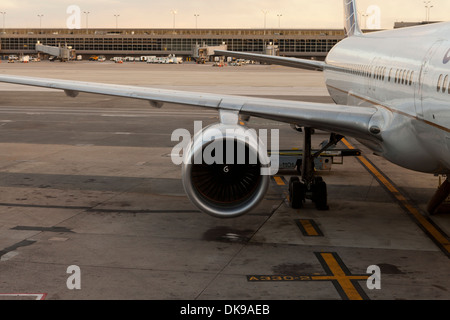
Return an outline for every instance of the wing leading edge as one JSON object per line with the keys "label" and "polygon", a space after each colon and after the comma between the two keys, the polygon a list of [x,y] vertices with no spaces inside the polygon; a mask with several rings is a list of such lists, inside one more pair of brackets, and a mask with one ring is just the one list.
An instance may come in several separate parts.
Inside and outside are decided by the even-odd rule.
{"label": "wing leading edge", "polygon": [[362,107],[304,102],[237,96],[169,90],[142,87],[62,80],[18,76],[0,75],[0,82],[64,90],[69,97],[76,97],[79,92],[124,97],[149,101],[152,106],[160,107],[165,103],[181,104],[219,110],[231,111],[246,115],[310,127],[362,139],[380,142],[381,138],[380,134],[371,133],[371,126],[379,117],[380,110],[375,107]]}

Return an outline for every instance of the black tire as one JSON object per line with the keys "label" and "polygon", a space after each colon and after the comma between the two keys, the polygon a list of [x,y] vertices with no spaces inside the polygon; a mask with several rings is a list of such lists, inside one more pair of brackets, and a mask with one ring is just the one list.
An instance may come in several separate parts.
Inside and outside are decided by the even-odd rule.
{"label": "black tire", "polygon": [[314,178],[314,184],[317,184],[323,182],[323,178],[321,176],[317,176],[315,177]]}
{"label": "black tire", "polygon": [[289,195],[291,195],[292,189],[292,185],[294,182],[298,182],[300,181],[299,177],[294,177],[296,176],[292,177],[291,177],[289,181]]}
{"label": "black tire", "polygon": [[305,186],[302,182],[298,181],[294,181],[292,184],[292,188],[290,194],[290,204],[293,209],[299,209],[303,207],[303,205],[305,198],[306,187]]}
{"label": "black tire", "polygon": [[295,177],[291,177],[289,181],[289,203],[292,208],[294,208],[293,205],[295,206],[296,204],[293,203],[294,196],[293,191],[293,184],[299,182],[300,182],[299,178],[294,176]]}
{"label": "black tire", "polygon": [[329,210],[329,207],[327,203],[327,187],[325,182],[323,181],[317,181],[317,183],[315,183],[313,187],[312,200],[315,204],[317,209],[322,211]]}

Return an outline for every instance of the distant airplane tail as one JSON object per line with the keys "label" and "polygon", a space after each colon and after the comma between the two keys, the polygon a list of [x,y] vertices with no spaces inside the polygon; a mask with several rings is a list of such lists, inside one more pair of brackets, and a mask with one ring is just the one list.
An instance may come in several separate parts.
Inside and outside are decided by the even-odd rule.
{"label": "distant airplane tail", "polygon": [[358,21],[358,17],[356,5],[355,0],[343,0],[344,4],[344,23],[346,36],[349,37],[356,35],[362,35],[362,32]]}

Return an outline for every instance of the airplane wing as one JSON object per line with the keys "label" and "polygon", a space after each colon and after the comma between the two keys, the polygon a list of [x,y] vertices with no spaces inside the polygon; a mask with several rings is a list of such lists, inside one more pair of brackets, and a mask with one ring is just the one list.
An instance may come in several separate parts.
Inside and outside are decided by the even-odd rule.
{"label": "airplane wing", "polygon": [[230,111],[245,115],[274,120],[287,123],[311,127],[339,134],[377,142],[382,140],[379,132],[373,133],[372,127],[374,122],[378,124],[380,110],[375,107],[362,107],[304,102],[237,96],[169,90],[142,87],[62,80],[6,75],[0,75],[0,82],[64,90],[69,97],[76,97],[80,92],[148,100],[153,107],[160,107],[165,103],[169,103],[200,107],[222,111]]}
{"label": "airplane wing", "polygon": [[251,60],[272,64],[280,65],[297,68],[304,69],[323,71],[325,66],[325,62],[320,61],[303,59],[297,58],[286,57],[274,56],[262,54],[249,53],[239,52],[220,50],[215,50],[215,55],[221,55]]}

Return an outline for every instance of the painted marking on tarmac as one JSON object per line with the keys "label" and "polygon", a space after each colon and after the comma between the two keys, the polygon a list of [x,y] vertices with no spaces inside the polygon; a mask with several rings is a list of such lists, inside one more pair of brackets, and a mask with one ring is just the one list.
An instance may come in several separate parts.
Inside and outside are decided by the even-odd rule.
{"label": "painted marking on tarmac", "polygon": [[[408,215],[412,217],[414,221],[437,246],[450,258],[450,242],[448,236],[428,218],[427,218],[425,213],[420,209],[409,201],[407,198],[390,179],[377,168],[369,159],[364,156],[356,156],[357,160],[361,163],[363,167],[371,173],[375,178],[398,202]],[[346,139],[342,139],[342,142],[350,149],[355,149]]]}
{"label": "painted marking on tarmac", "polygon": [[16,251],[11,251],[6,253],[1,256],[0,257],[0,262],[4,262],[9,260],[13,258],[18,255],[20,254]]}
{"label": "painted marking on tarmac", "polygon": [[333,252],[314,252],[317,258],[325,271],[325,274],[286,275],[248,275],[246,279],[250,282],[285,282],[308,281],[328,281],[332,282],[337,291],[343,300],[370,300],[360,285],[358,281],[367,281],[371,275],[365,274],[352,274],[337,253]]}
{"label": "painted marking on tarmac", "polygon": [[0,250],[0,261],[6,261],[12,258],[18,254],[13,254],[10,252],[14,252],[17,249],[21,247],[24,247],[29,246],[35,243],[37,241],[31,240],[24,240],[2,250]]}
{"label": "painted marking on tarmac", "polygon": [[13,298],[21,298],[19,299],[28,298],[34,298],[34,300],[45,300],[45,299],[47,295],[46,293],[8,293],[4,294],[0,293],[0,301],[3,296],[9,300]]}
{"label": "painted marking on tarmac", "polygon": [[300,229],[302,233],[304,236],[317,237],[321,237],[324,235],[323,234],[318,226],[313,219],[297,219],[295,221],[297,225]]}
{"label": "painted marking on tarmac", "polygon": [[286,184],[286,182],[284,178],[285,177],[275,176],[273,178],[275,182],[278,186],[285,186]]}

